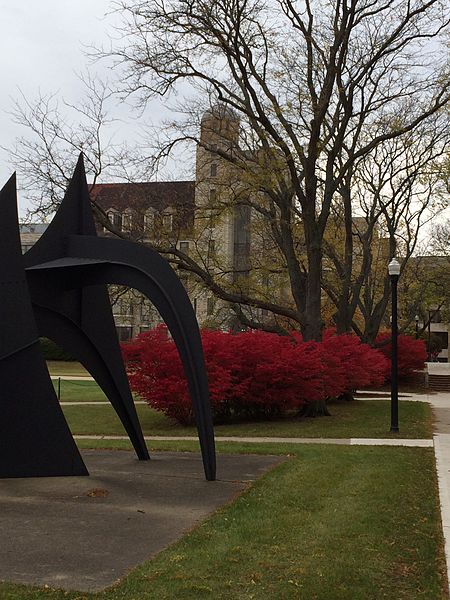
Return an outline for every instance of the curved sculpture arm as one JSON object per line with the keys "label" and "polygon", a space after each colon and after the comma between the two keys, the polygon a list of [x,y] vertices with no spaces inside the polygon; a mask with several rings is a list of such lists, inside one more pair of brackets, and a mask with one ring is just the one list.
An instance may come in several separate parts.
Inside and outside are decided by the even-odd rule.
{"label": "curved sculpture arm", "polygon": [[[67,256],[76,259],[89,259],[89,266],[84,273],[78,268],[81,280],[75,285],[106,284],[114,283],[138,289],[155,305],[169,329],[180,354],[187,378],[192,399],[204,464],[205,474],[208,480],[215,479],[216,462],[215,457],[214,437],[207,379],[203,351],[197,321],[191,303],[182,283],[165,259],[147,247],[126,241],[88,236],[73,235],[68,237]],[[99,261],[95,269],[92,261]]]}

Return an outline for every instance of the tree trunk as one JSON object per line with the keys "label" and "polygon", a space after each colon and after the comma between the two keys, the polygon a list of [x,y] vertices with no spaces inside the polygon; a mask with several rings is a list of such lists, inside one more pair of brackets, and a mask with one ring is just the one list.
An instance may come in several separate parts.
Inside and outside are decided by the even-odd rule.
{"label": "tree trunk", "polygon": [[354,401],[354,396],[352,391],[347,391],[345,392],[339,396],[338,400],[350,401]]}
{"label": "tree trunk", "polygon": [[321,284],[322,258],[322,249],[320,244],[316,238],[315,244],[310,243],[307,250],[308,254],[308,266],[307,289],[304,322],[302,329],[302,334],[305,341],[315,340],[320,341],[322,337],[323,324],[321,312],[321,308],[322,288]]}
{"label": "tree trunk", "polygon": [[301,409],[299,413],[301,417],[308,417],[331,416],[327,406],[326,400],[323,399],[305,404]]}
{"label": "tree trunk", "polygon": [[336,332],[338,335],[352,332],[352,316],[353,316],[350,312],[348,302],[348,298],[344,300],[344,296],[341,296],[338,308],[334,316],[334,320],[336,327]]}
{"label": "tree trunk", "polygon": [[385,292],[382,299],[377,304],[375,308],[369,316],[365,320],[365,328],[362,337],[362,341],[370,345],[374,345],[376,337],[379,331],[388,303],[389,287],[385,286]]}

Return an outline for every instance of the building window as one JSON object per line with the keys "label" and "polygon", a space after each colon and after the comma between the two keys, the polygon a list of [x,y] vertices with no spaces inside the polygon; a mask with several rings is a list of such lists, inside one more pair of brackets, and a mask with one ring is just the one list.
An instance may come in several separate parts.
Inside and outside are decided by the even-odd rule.
{"label": "building window", "polygon": [[134,305],[131,299],[129,299],[123,298],[125,299],[120,299],[119,304],[119,308],[118,313],[123,316],[132,316],[134,313]]}
{"label": "building window", "polygon": [[212,188],[214,189],[210,189],[209,194],[209,201],[211,204],[215,204],[217,200],[217,193],[216,189]]}
{"label": "building window", "polygon": [[186,254],[189,254],[189,242],[187,241],[181,241],[179,244],[179,250]]}
{"label": "building window", "polygon": [[132,228],[132,217],[131,213],[127,212],[123,214],[122,221],[122,230],[125,232],[130,232]]}
{"label": "building window", "polygon": [[207,300],[207,315],[209,316],[213,315],[214,311],[214,298],[212,297],[208,297]]}
{"label": "building window", "polygon": [[209,239],[208,244],[208,254],[213,255],[215,251],[215,240],[213,239]]}
{"label": "building window", "polygon": [[116,329],[118,336],[120,342],[128,341],[131,340],[132,336],[132,328],[127,326],[117,326]]}
{"label": "building window", "polygon": [[211,177],[215,177],[217,176],[217,172],[218,168],[216,163],[212,163],[210,167],[210,175]]}
{"label": "building window", "polygon": [[163,227],[165,230],[172,231],[173,227],[173,215],[171,214],[163,214],[162,219]]}
{"label": "building window", "polygon": [[141,321],[147,324],[151,323],[154,319],[153,308],[149,301],[144,297],[142,297],[141,310]]}
{"label": "building window", "polygon": [[111,211],[107,213],[108,219],[115,229],[122,230],[122,215],[119,213],[115,211]]}
{"label": "building window", "polygon": [[154,226],[154,215],[152,212],[148,212],[144,214],[144,230],[147,232],[153,230]]}

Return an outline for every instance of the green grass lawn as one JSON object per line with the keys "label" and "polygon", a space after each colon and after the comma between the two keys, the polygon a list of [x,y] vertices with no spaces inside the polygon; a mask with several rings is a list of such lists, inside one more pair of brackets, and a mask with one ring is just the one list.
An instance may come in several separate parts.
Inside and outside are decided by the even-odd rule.
{"label": "green grass lawn", "polygon": [[80,363],[73,361],[47,361],[47,366],[51,376],[88,376],[90,375],[84,368]]}
{"label": "green grass lawn", "polygon": [[[338,438],[359,437],[387,438],[392,437],[417,438],[430,438],[432,434],[432,414],[428,404],[418,402],[402,401],[399,408],[400,434],[389,433],[390,421],[390,402],[385,400],[363,401],[356,400],[351,402],[343,402],[330,405],[331,417],[309,418],[305,419],[295,418],[287,418],[280,420],[229,424],[215,426],[215,435],[232,436],[318,437]],[[103,406],[64,406],[63,409],[73,434],[124,435],[124,430],[112,407],[107,403]],[[196,435],[196,429],[192,427],[184,427],[174,422],[161,413],[150,408],[146,405],[136,405],[144,435]],[[100,399],[96,392],[88,399]]]}
{"label": "green grass lawn", "polygon": [[[135,569],[118,585],[100,594],[58,591],[0,583],[0,599],[5,600],[199,600],[205,598],[217,600],[441,600],[447,598],[442,538],[436,491],[436,476],[432,449],[330,446],[280,446],[252,445],[251,452],[289,453],[292,458],[265,475],[232,504],[222,509],[179,541],[153,559]],[[250,446],[231,443],[219,446],[226,451],[249,452]]]}
{"label": "green grass lawn", "polygon": [[[329,405],[332,416],[313,419],[287,418],[270,421],[236,423],[215,426],[216,435],[235,436],[325,437],[335,438],[356,437],[399,437],[389,432],[390,420],[390,401],[386,399],[378,400],[357,400],[349,402],[336,402]],[[84,434],[123,435],[124,431],[115,413],[104,394],[94,381],[60,380],[60,394],[62,402],[105,402],[105,406],[64,406],[64,411],[73,433]],[[402,400],[399,406],[400,436],[406,438],[429,438],[432,434],[432,414],[429,405],[425,403]],[[146,435],[196,435],[195,427],[184,427],[174,422],[163,414],[144,405],[138,405],[137,409],[143,430]],[[54,381],[55,390],[59,382]]]}
{"label": "green grass lawn", "polygon": [[[102,401],[109,404],[109,401],[97,383],[93,381],[71,380],[60,380],[59,384],[60,398],[61,402],[67,402]],[[53,385],[56,391],[58,391],[58,380],[53,380]]]}
{"label": "green grass lawn", "polygon": [[[99,594],[66,592],[0,583],[0,600],[199,600],[206,598],[221,600],[447,600],[445,566],[433,450],[420,448],[324,446],[296,446],[289,444],[219,443],[218,452],[289,454],[290,460],[265,475],[231,505],[224,508],[168,549],[131,572],[120,584]],[[389,400],[364,401],[330,404],[332,417],[313,419],[285,419],[271,422],[241,423],[216,427],[216,435],[303,437],[389,437]],[[112,408],[107,403],[103,406],[65,406],[64,411],[73,433],[112,435],[124,432]],[[428,403],[401,401],[400,406],[400,436],[414,438],[431,437],[432,417]],[[195,428],[181,427],[145,405],[138,405],[137,409],[145,435],[195,435]],[[105,400],[103,394],[93,382],[62,382],[62,401]],[[150,450],[198,451],[198,441],[151,441]],[[77,440],[81,448],[130,448],[129,440]],[[73,374],[82,374],[75,364]]]}

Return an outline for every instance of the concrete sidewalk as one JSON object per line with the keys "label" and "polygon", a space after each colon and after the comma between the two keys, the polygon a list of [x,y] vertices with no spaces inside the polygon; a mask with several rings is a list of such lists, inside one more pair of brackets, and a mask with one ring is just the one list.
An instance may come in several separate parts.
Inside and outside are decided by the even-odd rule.
{"label": "concrete sidewalk", "polygon": [[435,430],[434,441],[436,462],[441,510],[442,523],[445,542],[445,551],[447,567],[447,573],[449,584],[449,594],[450,592],[450,392],[439,392],[426,395],[426,400],[421,400],[429,402],[432,407],[435,419]]}
{"label": "concrete sidewalk", "polygon": [[51,379],[56,381],[59,379],[63,381],[95,381],[93,377],[88,375],[89,376],[81,376],[63,375],[59,376],[55,375],[51,375]]}
{"label": "concrete sidewalk", "polygon": [[[360,445],[422,447],[433,447],[433,439],[427,439],[375,438],[312,438],[249,436],[244,437],[228,436],[215,436],[216,442],[230,442],[256,444],[266,444],[270,443],[279,444],[314,444],[337,445]],[[198,442],[198,437],[194,436],[144,436],[145,441],[189,441]],[[128,436],[122,435],[74,435],[74,439],[83,440],[129,440]]]}

